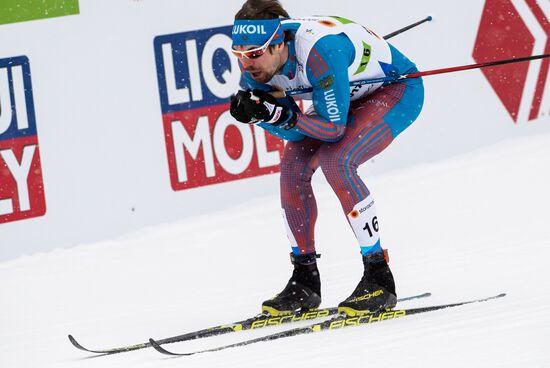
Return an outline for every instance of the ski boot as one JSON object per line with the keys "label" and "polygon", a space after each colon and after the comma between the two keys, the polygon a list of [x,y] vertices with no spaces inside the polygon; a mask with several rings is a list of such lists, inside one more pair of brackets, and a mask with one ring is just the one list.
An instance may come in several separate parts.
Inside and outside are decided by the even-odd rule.
{"label": "ski boot", "polygon": [[294,271],[284,290],[271,299],[263,302],[262,307],[262,312],[274,316],[286,315],[291,314],[297,311],[304,311],[316,309],[321,303],[321,289],[320,277],[316,262],[316,258],[321,257],[314,253],[297,256],[291,253],[291,261],[294,266]]}
{"label": "ski boot", "polygon": [[394,279],[391,271],[388,265],[387,250],[382,251],[363,256],[364,270],[363,276],[353,293],[338,306],[338,312],[347,314],[349,316],[355,316],[393,308],[397,302]]}

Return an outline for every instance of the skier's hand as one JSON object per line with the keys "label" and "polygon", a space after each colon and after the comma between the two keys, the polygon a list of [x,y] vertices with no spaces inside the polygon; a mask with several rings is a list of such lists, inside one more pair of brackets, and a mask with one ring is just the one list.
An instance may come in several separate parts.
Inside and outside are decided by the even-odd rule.
{"label": "skier's hand", "polygon": [[260,121],[252,118],[245,110],[244,100],[250,99],[251,93],[248,91],[239,90],[236,95],[231,95],[230,100],[231,101],[230,108],[230,112],[233,117],[238,121],[242,123],[250,124],[254,124]]}
{"label": "skier's hand", "polygon": [[252,92],[250,99],[245,100],[244,103],[245,112],[254,118],[270,124],[281,125],[281,124],[294,126],[297,118],[295,113],[287,107],[278,103],[276,98],[269,93],[255,88]]}
{"label": "skier's hand", "polygon": [[266,123],[277,125],[284,129],[289,129],[295,126],[297,118],[296,114],[292,110],[285,106],[278,103],[276,98],[269,93],[255,88],[253,91],[239,91],[236,96],[232,96],[232,105],[231,114],[239,121],[249,123],[265,122]]}

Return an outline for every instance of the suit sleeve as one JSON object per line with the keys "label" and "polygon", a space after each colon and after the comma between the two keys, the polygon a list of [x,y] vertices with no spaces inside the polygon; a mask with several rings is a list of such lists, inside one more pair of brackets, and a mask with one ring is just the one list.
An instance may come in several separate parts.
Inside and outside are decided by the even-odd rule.
{"label": "suit sleeve", "polygon": [[332,142],[340,140],[345,132],[349,109],[350,97],[348,70],[349,65],[353,62],[355,50],[350,40],[344,35],[332,35],[321,38],[313,47],[308,57],[306,67],[306,74],[313,88],[312,99],[314,113],[308,115],[299,113],[296,125],[293,129],[300,133],[313,138],[325,141]]}

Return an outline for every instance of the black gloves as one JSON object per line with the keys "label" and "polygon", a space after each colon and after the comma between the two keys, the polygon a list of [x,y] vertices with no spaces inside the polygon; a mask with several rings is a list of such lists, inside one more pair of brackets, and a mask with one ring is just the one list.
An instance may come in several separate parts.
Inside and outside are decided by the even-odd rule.
{"label": "black gloves", "polygon": [[253,119],[245,112],[245,108],[244,101],[250,98],[251,92],[241,90],[235,95],[231,95],[230,100],[231,101],[230,108],[230,112],[233,117],[238,121],[242,123],[254,124],[258,122],[257,120]]}
{"label": "black gloves", "polygon": [[284,129],[290,129],[296,125],[297,117],[295,113],[289,108],[278,103],[275,97],[267,92],[257,89],[245,91],[241,90],[235,95],[231,95],[231,102],[230,113],[236,120],[243,123],[252,124],[263,122],[276,125]]}

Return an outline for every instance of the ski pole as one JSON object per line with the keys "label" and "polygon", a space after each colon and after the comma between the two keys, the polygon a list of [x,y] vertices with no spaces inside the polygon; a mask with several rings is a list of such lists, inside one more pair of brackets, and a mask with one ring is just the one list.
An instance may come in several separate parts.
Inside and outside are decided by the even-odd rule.
{"label": "ski pole", "polygon": [[402,28],[382,37],[386,40],[387,40],[410,29],[422,24],[428,21],[432,21],[432,16],[429,16],[419,21]]}
{"label": "ski pole", "polygon": [[[368,84],[383,83],[391,83],[413,78],[431,75],[449,73],[459,71],[509,64],[534,60],[542,59],[550,57],[550,54],[544,54],[540,55],[537,55],[526,57],[507,59],[460,66],[445,68],[400,75],[382,77],[356,81],[350,82],[350,86],[356,86]],[[287,91],[284,93],[288,96],[313,92],[313,88],[296,89]]]}

